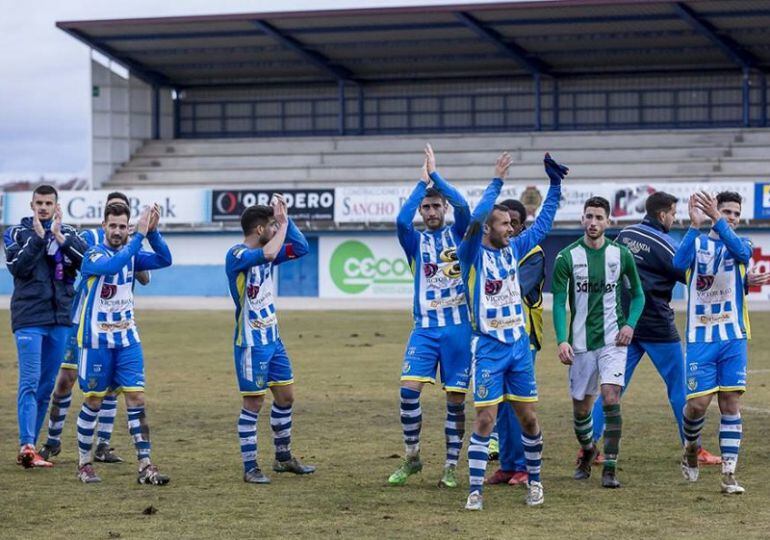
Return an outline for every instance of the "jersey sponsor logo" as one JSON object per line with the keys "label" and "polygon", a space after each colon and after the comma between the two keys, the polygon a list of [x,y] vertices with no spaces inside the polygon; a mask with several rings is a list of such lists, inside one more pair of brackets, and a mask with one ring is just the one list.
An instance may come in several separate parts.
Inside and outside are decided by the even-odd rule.
{"label": "jersey sponsor logo", "polygon": [[131,328],[134,323],[133,319],[128,320],[120,321],[111,323],[103,322],[98,324],[99,329],[106,332],[110,332],[127,330]]}
{"label": "jersey sponsor logo", "polygon": [[713,285],[715,279],[715,275],[706,275],[698,274],[696,282],[696,290],[700,292],[709,290]]}
{"label": "jersey sponsor logo", "polygon": [[491,378],[491,371],[487,369],[482,369],[480,375],[480,380],[483,382],[489,381]]}
{"label": "jersey sponsor logo", "polygon": [[502,291],[503,281],[501,280],[485,280],[485,294],[489,296],[494,296],[500,293],[501,289]]}
{"label": "jersey sponsor logo", "polygon": [[617,287],[617,282],[608,283],[600,282],[581,281],[576,283],[575,290],[579,293],[609,293],[614,291]]}
{"label": "jersey sponsor logo", "polygon": [[690,362],[692,363],[689,363],[689,367],[690,371],[694,372],[698,370],[698,364],[694,362]]}
{"label": "jersey sponsor logo", "polygon": [[259,292],[260,288],[260,286],[255,284],[249,284],[247,288],[247,294],[248,298],[252,300],[256,298]]}
{"label": "jersey sponsor logo", "polygon": [[435,276],[438,271],[439,267],[436,263],[429,262],[423,265],[423,271],[426,278],[431,278]]}
{"label": "jersey sponsor logo", "polygon": [[731,313],[721,313],[723,314],[711,315],[704,315],[698,316],[699,322],[703,325],[718,324],[727,321],[731,319]]}
{"label": "jersey sponsor logo", "polygon": [[461,271],[460,267],[459,262],[454,262],[456,263],[447,264],[442,267],[442,271],[447,278],[454,279],[458,279],[461,275]]}
{"label": "jersey sponsor logo", "polygon": [[637,254],[641,252],[650,253],[651,249],[649,245],[643,242],[625,237],[621,240],[626,246],[633,254]]}
{"label": "jersey sponsor logo", "polygon": [[439,259],[443,262],[447,263],[450,262],[454,262],[458,260],[456,251],[456,247],[451,247],[443,249],[439,255]]}
{"label": "jersey sponsor logo", "polygon": [[111,284],[103,284],[100,293],[100,297],[105,300],[112,299],[117,293],[117,285]]}
{"label": "jersey sponsor logo", "polygon": [[276,325],[277,321],[277,317],[275,315],[271,315],[262,319],[252,319],[248,322],[253,329],[260,329],[269,328]]}
{"label": "jersey sponsor logo", "polygon": [[456,296],[444,298],[435,299],[430,301],[430,308],[441,308],[461,306],[465,303],[465,297],[464,293],[461,293]]}
{"label": "jersey sponsor logo", "polygon": [[488,322],[488,326],[493,329],[501,329],[512,328],[523,324],[523,318],[520,316],[515,316],[511,317],[490,319]]}

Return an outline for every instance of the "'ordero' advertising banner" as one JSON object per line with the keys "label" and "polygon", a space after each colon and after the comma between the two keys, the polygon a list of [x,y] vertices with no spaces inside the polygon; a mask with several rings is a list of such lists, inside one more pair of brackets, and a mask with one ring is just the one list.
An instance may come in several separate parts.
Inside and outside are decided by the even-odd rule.
{"label": "'ordero' advertising banner", "polygon": [[286,200],[289,217],[299,220],[333,220],[335,203],[334,190],[303,190],[299,189],[283,190],[234,190],[212,190],[212,221],[238,221],[242,213],[247,207],[257,204],[262,205],[268,205],[274,193],[281,193]]}
{"label": "'ordero' advertising banner", "polygon": [[322,236],[319,240],[319,296],[329,298],[348,298],[355,297],[378,298],[410,298],[413,293],[413,280],[410,268],[402,250],[393,235],[363,235],[359,237],[352,236]]}
{"label": "'ordero' advertising banner", "polygon": [[[556,220],[560,222],[579,220],[582,214],[584,201],[593,196],[602,196],[610,202],[612,218],[619,222],[640,220],[645,215],[645,203],[648,196],[657,191],[665,191],[681,199],[679,219],[687,219],[686,204],[687,198],[693,193],[704,188],[713,193],[726,190],[738,192],[743,198],[742,219],[751,219],[755,218],[755,184],[749,182],[725,183],[711,182],[707,183],[685,182],[657,183],[645,184],[641,183],[621,185],[611,183],[581,183],[571,184],[566,180],[562,187],[562,196]],[[398,186],[377,186],[341,187],[336,189],[335,221],[339,223],[394,223],[399,211],[413,190],[413,186],[402,185]],[[546,195],[548,187],[545,183],[540,185],[510,182],[504,185],[498,200],[511,199],[520,199],[533,215]],[[485,189],[485,185],[456,186],[472,208],[478,203]],[[770,187],[767,192],[768,204],[767,214],[770,218]],[[447,215],[447,220],[452,221],[451,210]]]}
{"label": "'ordero' advertising banner", "polygon": [[[155,203],[159,204],[161,211],[161,223],[178,224],[190,224],[205,223],[209,221],[208,210],[208,189],[165,189],[163,190],[128,190],[124,192],[129,199],[132,220],[136,218],[144,207]],[[63,223],[83,225],[102,223],[106,198],[110,191],[102,190],[84,190],[82,191],[60,191],[58,200],[63,213]],[[3,221],[7,226],[19,223],[22,218],[32,215],[30,204],[32,197],[32,192],[11,192],[5,194]]]}

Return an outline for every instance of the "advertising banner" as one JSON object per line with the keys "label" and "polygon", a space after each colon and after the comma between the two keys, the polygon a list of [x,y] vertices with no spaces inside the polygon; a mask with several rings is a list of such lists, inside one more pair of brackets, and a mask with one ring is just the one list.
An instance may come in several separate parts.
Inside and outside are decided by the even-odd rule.
{"label": "advertising banner", "polygon": [[754,219],[770,219],[770,183],[757,183],[755,186],[755,204]]}
{"label": "advertising banner", "polygon": [[[146,190],[128,190],[123,192],[128,196],[133,220],[137,217],[143,208],[157,202],[161,210],[161,223],[178,224],[196,224],[209,222],[209,191],[204,189],[150,189]],[[84,190],[80,191],[59,191],[59,201],[63,214],[63,223],[82,225],[100,224],[103,220],[104,207],[107,195],[111,191],[103,190]],[[18,224],[23,217],[31,216],[30,204],[32,196],[31,192],[10,192],[5,194],[3,221],[5,225]]]}
{"label": "advertising banner", "polygon": [[355,297],[378,298],[410,298],[413,293],[413,278],[407,261],[399,244],[394,235],[344,235],[322,236],[319,240],[319,296],[330,298],[348,298]]}
{"label": "advertising banner", "polygon": [[[744,198],[742,219],[753,219],[755,215],[755,185],[749,182],[730,183],[711,183],[681,182],[619,185],[615,183],[584,183],[572,184],[566,181],[562,188],[562,197],[556,220],[560,222],[577,221],[581,218],[584,201],[592,196],[602,196],[610,202],[612,218],[617,222],[638,221],[644,216],[646,199],[651,193],[662,190],[672,194],[680,199],[679,219],[687,219],[686,202],[691,194],[704,188],[713,193],[725,190],[736,191]],[[413,185],[377,186],[341,187],[336,189],[335,222],[340,223],[394,223],[400,209],[413,189]],[[525,204],[531,215],[535,215],[547,192],[547,184],[538,185],[510,182],[504,185],[498,200],[519,199]],[[486,185],[462,185],[457,187],[472,208],[478,203]],[[762,192],[767,199],[767,217],[770,217],[770,189]],[[452,221],[452,212],[447,213],[447,221]]]}
{"label": "advertising banner", "polygon": [[[753,268],[757,272],[770,272],[770,234],[761,233],[747,234],[754,247],[752,257],[749,268]],[[763,285],[765,286],[751,287],[749,290],[749,300],[770,300],[770,285]],[[738,232],[740,236],[740,228]]]}
{"label": "advertising banner", "polygon": [[279,192],[283,195],[287,203],[289,216],[296,220],[325,220],[330,221],[334,219],[335,199],[333,190],[312,190],[291,189],[287,190],[213,190],[211,196],[212,221],[217,222],[238,221],[244,209],[255,204],[268,205],[274,193]]}

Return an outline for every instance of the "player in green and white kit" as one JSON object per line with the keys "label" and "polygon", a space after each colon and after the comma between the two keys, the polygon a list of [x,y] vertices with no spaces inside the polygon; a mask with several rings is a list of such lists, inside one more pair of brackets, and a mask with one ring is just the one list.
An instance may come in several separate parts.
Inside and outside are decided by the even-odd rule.
{"label": "player in green and white kit", "polygon": [[[597,451],[593,441],[592,406],[600,387],[606,421],[604,433],[604,447],[605,459],[602,481],[603,488],[619,488],[620,484],[616,477],[616,465],[622,426],[620,407],[621,391],[624,385],[627,349],[644,305],[644,294],[632,254],[627,248],[606,238],[604,233],[609,221],[610,209],[609,202],[601,197],[592,197],[586,201],[581,222],[585,233],[583,237],[558,253],[555,262],[552,287],[553,297],[553,316],[561,363],[569,366],[570,390],[573,401],[574,427],[576,436],[584,451],[573,477],[579,480],[590,478],[592,463]],[[631,299],[628,317],[624,315],[621,305],[621,290],[623,286],[630,287]],[[568,331],[565,303],[568,296],[571,319]]]}

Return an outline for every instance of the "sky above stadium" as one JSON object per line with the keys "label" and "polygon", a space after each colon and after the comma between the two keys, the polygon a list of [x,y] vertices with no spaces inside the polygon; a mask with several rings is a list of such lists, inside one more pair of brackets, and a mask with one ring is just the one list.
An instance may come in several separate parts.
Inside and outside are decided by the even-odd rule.
{"label": "sky above stadium", "polygon": [[[5,8],[0,23],[0,78],[0,181],[14,179],[34,179],[44,174],[66,177],[74,175],[87,178],[90,174],[90,69],[88,48],[55,27],[55,21],[251,12],[451,4],[453,0],[283,0],[279,2],[236,0],[186,0],[179,2],[158,2],[154,0],[130,0],[119,2],[105,2],[101,0],[40,0],[36,2],[15,3],[12,9]],[[463,0],[455,3],[493,3],[493,0]]]}

